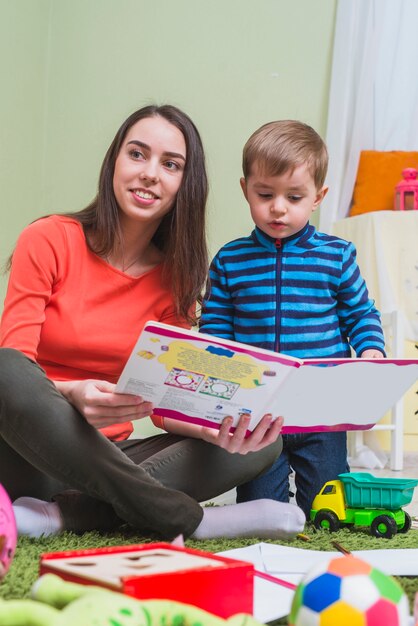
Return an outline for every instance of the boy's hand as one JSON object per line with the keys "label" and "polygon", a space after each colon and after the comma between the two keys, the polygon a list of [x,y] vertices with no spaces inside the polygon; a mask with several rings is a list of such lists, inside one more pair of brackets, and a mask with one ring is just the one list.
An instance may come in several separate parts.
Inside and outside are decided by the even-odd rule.
{"label": "boy's hand", "polygon": [[230,432],[233,421],[232,417],[226,417],[223,421],[219,431],[211,428],[207,428],[203,427],[201,431],[201,438],[210,443],[217,445],[231,453],[247,454],[249,452],[255,452],[275,442],[281,431],[283,424],[283,417],[277,417],[274,421],[271,414],[266,414],[249,436],[245,437],[250,420],[250,415],[242,415],[233,433]]}
{"label": "boy's hand", "polygon": [[373,349],[369,349],[367,350],[366,350],[362,353],[360,358],[376,359],[377,358],[385,358],[383,352],[382,354],[379,350]]}

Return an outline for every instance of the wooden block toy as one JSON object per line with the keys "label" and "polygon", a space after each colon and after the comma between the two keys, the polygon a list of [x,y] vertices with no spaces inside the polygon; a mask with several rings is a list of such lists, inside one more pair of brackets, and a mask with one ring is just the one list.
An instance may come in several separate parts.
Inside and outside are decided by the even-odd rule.
{"label": "wooden block toy", "polygon": [[97,585],[141,599],[168,599],[196,606],[221,617],[226,618],[238,613],[253,614],[254,570],[253,564],[212,554],[207,552],[161,543],[144,544],[49,553],[41,555],[40,574],[53,573],[68,581],[90,585]]}

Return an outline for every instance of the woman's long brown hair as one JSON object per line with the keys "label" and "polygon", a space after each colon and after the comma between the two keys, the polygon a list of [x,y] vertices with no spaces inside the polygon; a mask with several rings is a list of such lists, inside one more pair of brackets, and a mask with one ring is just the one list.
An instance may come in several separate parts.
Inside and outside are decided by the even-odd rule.
{"label": "woman's long brown hair", "polygon": [[118,130],[107,152],[101,168],[97,196],[86,208],[75,213],[66,214],[81,222],[86,235],[95,235],[87,238],[95,253],[105,256],[110,253],[121,236],[119,221],[119,210],[113,190],[113,179],[116,159],[129,129],[141,119],[158,116],[162,117],[182,131],[186,145],[186,162],[181,184],[173,208],[163,219],[154,235],[153,242],[164,255],[163,268],[163,279],[172,291],[178,316],[193,324],[196,320],[194,304],[200,303],[208,268],[208,255],[206,239],[206,204],[208,188],[204,151],[199,133],[191,119],[179,109],[171,105],[151,105],[140,109],[129,116]]}

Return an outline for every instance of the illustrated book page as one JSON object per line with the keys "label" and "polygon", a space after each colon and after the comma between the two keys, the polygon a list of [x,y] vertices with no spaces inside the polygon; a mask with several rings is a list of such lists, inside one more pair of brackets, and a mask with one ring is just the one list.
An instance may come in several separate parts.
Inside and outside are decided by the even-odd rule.
{"label": "illustrated book page", "polygon": [[117,392],[137,394],[154,404],[156,414],[201,425],[219,427],[223,419],[229,415],[233,417],[235,426],[243,412],[252,415],[249,430],[253,429],[268,409],[282,384],[302,362],[296,359],[216,337],[155,322],[147,322],[122,373],[116,388]]}

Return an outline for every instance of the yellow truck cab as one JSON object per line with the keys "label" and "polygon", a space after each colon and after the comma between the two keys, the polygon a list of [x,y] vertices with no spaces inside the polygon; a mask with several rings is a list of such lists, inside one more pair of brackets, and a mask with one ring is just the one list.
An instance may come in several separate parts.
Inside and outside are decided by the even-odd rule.
{"label": "yellow truck cab", "polygon": [[346,516],[346,508],[343,485],[340,480],[335,480],[326,482],[325,484],[319,493],[315,498],[312,505],[312,509],[317,511],[324,510],[332,511],[337,517],[341,521],[345,520]]}

